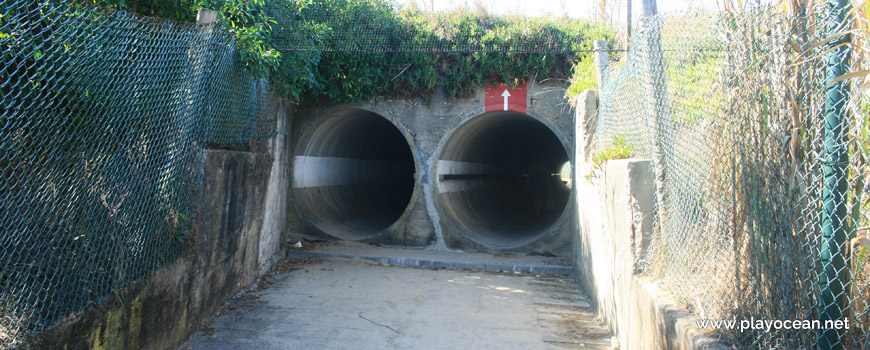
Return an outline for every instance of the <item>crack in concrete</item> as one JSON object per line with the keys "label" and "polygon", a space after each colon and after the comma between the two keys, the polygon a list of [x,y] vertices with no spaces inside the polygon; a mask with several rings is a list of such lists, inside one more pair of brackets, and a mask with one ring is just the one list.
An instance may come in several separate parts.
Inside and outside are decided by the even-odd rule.
{"label": "crack in concrete", "polygon": [[358,314],[359,318],[363,319],[375,325],[377,325],[388,329],[396,333],[397,334],[401,334],[399,331],[387,325],[376,322],[364,316],[363,317],[363,312],[359,312]]}

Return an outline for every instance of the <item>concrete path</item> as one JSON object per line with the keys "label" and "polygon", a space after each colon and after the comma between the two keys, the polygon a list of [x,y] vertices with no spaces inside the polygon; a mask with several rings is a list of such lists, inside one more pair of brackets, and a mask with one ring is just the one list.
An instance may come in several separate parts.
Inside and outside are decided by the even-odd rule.
{"label": "concrete path", "polygon": [[261,281],[259,288],[234,298],[210,324],[196,333],[181,349],[201,350],[212,349],[543,349],[610,349],[610,333],[590,310],[586,297],[579,295],[571,277],[511,272],[494,272],[390,266],[373,262],[340,258],[318,259],[284,259]]}

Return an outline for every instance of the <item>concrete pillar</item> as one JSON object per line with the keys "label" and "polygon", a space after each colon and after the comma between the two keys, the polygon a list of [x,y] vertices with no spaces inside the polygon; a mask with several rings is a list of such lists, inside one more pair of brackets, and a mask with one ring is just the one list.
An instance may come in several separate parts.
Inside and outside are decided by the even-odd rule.
{"label": "concrete pillar", "polygon": [[272,91],[266,103],[270,106],[265,111],[268,118],[275,119],[277,133],[271,138],[269,149],[273,161],[267,182],[266,195],[264,203],[263,225],[259,240],[259,271],[261,275],[266,273],[281,256],[281,242],[287,228],[288,197],[291,190],[290,177],[290,156],[289,151],[291,125],[290,118],[291,101]]}
{"label": "concrete pillar", "polygon": [[575,163],[575,167],[582,163],[591,162],[592,158],[591,152],[593,139],[597,123],[598,107],[599,99],[597,90],[586,90],[576,97],[575,120],[575,142],[576,146]]}
{"label": "concrete pillar", "polygon": [[210,24],[216,22],[217,13],[214,11],[206,9],[200,9],[197,14],[197,21],[196,19],[197,24]]}

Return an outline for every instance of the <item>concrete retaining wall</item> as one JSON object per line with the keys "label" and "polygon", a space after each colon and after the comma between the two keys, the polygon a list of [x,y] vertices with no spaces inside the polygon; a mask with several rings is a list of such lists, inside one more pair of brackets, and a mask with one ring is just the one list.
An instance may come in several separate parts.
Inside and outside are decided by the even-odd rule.
{"label": "concrete retaining wall", "polygon": [[[649,160],[633,159],[607,161],[599,171],[593,173],[588,141],[575,144],[575,193],[577,213],[577,226],[572,239],[572,251],[576,278],[581,288],[589,295],[599,312],[616,336],[621,349],[730,349],[708,334],[699,331],[691,314],[672,300],[665,291],[659,289],[654,281],[637,274],[638,264],[646,252],[652,230],[654,210],[654,180]],[[588,91],[579,97],[576,120],[576,140],[589,140],[589,133],[594,131],[594,117],[597,112],[597,95],[595,91]]]}
{"label": "concrete retaining wall", "polygon": [[[100,304],[90,306],[66,318],[40,335],[27,339],[22,349],[175,349],[182,343],[227,301],[244,287],[256,281],[282,253],[280,245],[285,239],[288,178],[286,167],[274,166],[287,161],[287,132],[279,132],[278,137],[273,138],[268,152],[259,153],[215,150],[205,150],[204,176],[200,194],[193,196],[203,200],[196,217],[188,251],[174,263],[157,270],[140,283],[129,286]],[[286,125],[288,103],[279,99],[273,99],[279,129]]]}

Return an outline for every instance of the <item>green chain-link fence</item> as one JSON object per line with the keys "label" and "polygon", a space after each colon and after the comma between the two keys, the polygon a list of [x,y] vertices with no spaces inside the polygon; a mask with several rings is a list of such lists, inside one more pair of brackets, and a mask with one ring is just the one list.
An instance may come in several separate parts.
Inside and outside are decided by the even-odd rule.
{"label": "green chain-link fence", "polygon": [[[854,53],[868,48],[866,16],[860,11],[840,11],[826,4],[794,15],[778,7],[713,15],[674,15],[645,18],[634,38],[626,61],[610,71],[601,95],[598,119],[594,137],[595,153],[609,150],[617,139],[631,147],[635,156],[652,158],[657,178],[657,225],[642,271],[656,279],[702,320],[736,320],[735,330],[721,324],[717,333],[728,342],[747,349],[870,348],[870,242],[870,136],[870,100],[863,76],[829,83],[845,73],[867,69],[870,64]],[[799,320],[813,328],[827,319],[848,321],[848,327],[835,331],[778,328],[738,329],[754,321]],[[846,58],[838,72],[836,60]],[[840,26],[836,14],[846,18]]]}
{"label": "green chain-link fence", "polygon": [[213,25],[199,25],[158,20],[126,13],[74,7],[51,1],[0,0],[0,93],[3,97],[0,112],[0,348],[10,347],[82,307],[101,300],[177,258],[186,248],[196,201],[192,198],[202,177],[204,145],[211,144],[245,147],[270,135],[263,108],[266,88],[244,71],[229,35]]}

